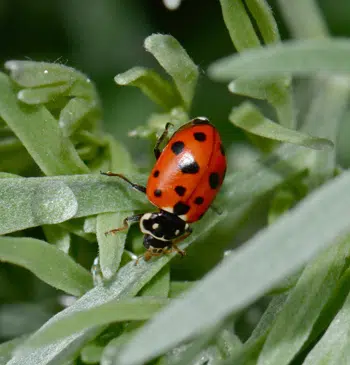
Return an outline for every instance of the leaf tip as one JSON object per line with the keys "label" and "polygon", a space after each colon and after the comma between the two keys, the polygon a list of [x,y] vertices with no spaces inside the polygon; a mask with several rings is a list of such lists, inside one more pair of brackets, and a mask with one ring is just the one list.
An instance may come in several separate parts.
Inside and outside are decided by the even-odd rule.
{"label": "leaf tip", "polygon": [[6,69],[10,71],[17,71],[19,68],[18,62],[13,60],[12,60],[5,62],[4,66],[5,68]]}
{"label": "leaf tip", "polygon": [[330,150],[334,148],[334,144],[331,140],[324,138],[318,138],[311,142],[310,143],[309,147],[318,150]]}

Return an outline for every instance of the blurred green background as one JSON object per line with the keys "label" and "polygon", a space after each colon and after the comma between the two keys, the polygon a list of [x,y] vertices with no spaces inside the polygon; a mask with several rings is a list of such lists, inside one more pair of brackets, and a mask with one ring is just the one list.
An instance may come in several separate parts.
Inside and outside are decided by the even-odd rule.
{"label": "blurred green background", "polygon": [[[10,59],[27,59],[39,61],[59,62],[76,68],[87,74],[95,83],[100,94],[105,114],[105,127],[119,139],[127,143],[135,158],[145,149],[145,142],[128,137],[127,132],[137,126],[144,123],[150,112],[157,109],[138,89],[117,87],[113,80],[115,75],[137,65],[147,66],[160,69],[153,57],[143,50],[143,40],[152,33],[164,33],[173,35],[182,44],[201,70],[201,74],[191,116],[204,115],[210,118],[222,133],[225,144],[242,137],[228,122],[228,114],[232,106],[243,99],[227,92],[226,85],[213,83],[205,75],[205,71],[211,62],[233,52],[233,47],[223,21],[219,1],[215,0],[184,0],[176,11],[170,11],[164,5],[162,0],[54,0],[48,1],[0,0],[0,24],[2,36],[0,54],[2,63]],[[320,0],[319,4],[333,36],[350,36],[350,2],[346,0]],[[283,39],[289,37],[275,1],[269,1],[277,19]]]}

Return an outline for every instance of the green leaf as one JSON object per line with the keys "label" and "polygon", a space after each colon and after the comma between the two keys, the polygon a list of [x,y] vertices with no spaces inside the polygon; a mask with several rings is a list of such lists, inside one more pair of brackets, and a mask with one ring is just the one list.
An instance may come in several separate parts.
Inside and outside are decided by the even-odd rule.
{"label": "green leaf", "polygon": [[23,337],[16,338],[6,342],[1,343],[0,346],[0,363],[2,364],[6,364],[11,358],[13,354],[13,353],[19,345],[25,341],[26,337],[27,336],[23,336]]}
{"label": "green leaf", "polygon": [[284,189],[285,190],[280,190],[276,192],[271,202],[270,208],[268,214],[268,224],[270,225],[274,223],[280,216],[288,211],[293,205],[296,201],[296,197],[295,196],[291,191]]}
{"label": "green leaf", "polygon": [[138,297],[134,298],[114,301],[89,309],[75,313],[62,319],[51,326],[43,328],[38,334],[34,335],[27,341],[26,346],[33,347],[37,347],[44,344],[52,343],[57,340],[71,335],[80,331],[85,330],[94,326],[105,325],[113,322],[134,321],[146,320],[150,318],[164,306],[169,304],[170,300],[163,298]]}
{"label": "green leaf", "polygon": [[96,216],[90,216],[92,217],[87,217],[84,222],[83,228],[85,233],[92,233],[96,234],[97,228],[97,220]]}
{"label": "green leaf", "polygon": [[209,71],[210,76],[214,79],[222,81],[230,81],[235,78],[248,75],[252,78],[256,77],[268,79],[270,77],[274,77],[289,74],[305,75],[314,74],[350,74],[350,64],[346,61],[350,56],[350,41],[343,39],[324,39],[322,40],[310,40],[292,41],[279,44],[258,49],[250,50],[238,55],[233,55],[215,62],[210,66]]}
{"label": "green leaf", "polygon": [[169,111],[174,107],[182,104],[181,99],[177,91],[171,83],[164,79],[154,71],[152,70],[141,67],[135,67],[125,72],[114,77],[114,81],[119,85],[128,85],[140,88],[142,92],[158,105]]}
{"label": "green leaf", "polygon": [[229,117],[231,122],[238,127],[252,134],[279,141],[291,143],[315,149],[333,148],[333,144],[331,141],[324,138],[313,137],[297,131],[282,126],[264,117],[256,107],[251,102],[246,102],[233,109]]}
{"label": "green leaf", "polygon": [[266,158],[257,161],[253,163],[247,168],[242,168],[227,176],[223,185],[232,187],[227,192],[225,197],[228,209],[232,211],[241,205],[251,201],[270,191],[288,179],[304,171],[308,166],[308,157],[311,151],[303,147],[299,147],[294,145],[282,145]]}
{"label": "green leaf", "polygon": [[141,290],[140,295],[143,296],[159,297],[163,297],[167,298],[169,294],[170,280],[170,270],[169,265],[167,265],[150,281],[146,284],[144,288]]}
{"label": "green leaf", "polygon": [[71,239],[70,234],[68,231],[61,227],[57,225],[43,225],[42,227],[47,241],[51,244],[55,245],[56,247],[65,253],[68,254],[70,247],[71,243]]}
{"label": "green leaf", "polygon": [[[131,262],[122,267],[116,274],[115,278],[107,285],[101,285],[96,287],[88,292],[69,307],[50,319],[35,335],[40,335],[41,331],[45,331],[53,326],[58,322],[71,315],[94,308],[111,301],[135,296],[148,281],[152,279],[168,262],[173,255],[168,256],[164,256],[155,261],[145,263],[142,259],[137,266]],[[84,330],[49,345],[44,345],[39,348],[34,349],[24,344],[22,348],[17,351],[14,357],[8,365],[44,365],[59,363],[75,354],[78,349],[102,332],[105,326],[99,326],[92,329]]]}
{"label": "green leaf", "polygon": [[238,336],[234,334],[231,328],[230,327],[227,329],[225,329],[220,332],[217,338],[217,345],[220,350],[223,354],[225,358],[231,358],[234,353],[238,353],[236,352],[242,349],[242,343]]}
{"label": "green leaf", "polygon": [[60,181],[56,181],[44,182],[41,178],[23,180],[15,178],[5,178],[0,180],[2,195],[0,198],[0,215],[1,219],[0,230],[0,234],[3,234],[19,230],[44,224],[53,224],[62,222],[71,218],[77,213],[78,203],[72,190],[64,183]]}
{"label": "green leaf", "polygon": [[8,77],[4,74],[0,74],[0,92],[1,96],[0,103],[0,115],[6,122],[21,141],[34,160],[46,175],[79,174],[86,173],[89,171],[87,167],[79,157],[72,143],[62,135],[57,122],[49,111],[43,106],[29,106],[22,104],[17,100]]}
{"label": "green leaf", "polygon": [[89,364],[99,364],[101,359],[102,353],[104,349],[104,347],[96,344],[89,344],[83,348],[81,352],[81,359],[84,363]]}
{"label": "green leaf", "polygon": [[230,92],[235,94],[247,96],[257,99],[263,100],[267,100],[268,94],[266,82],[262,80],[251,79],[246,77],[239,77],[229,83],[228,88]]}
{"label": "green leaf", "polygon": [[96,175],[80,175],[76,176],[70,176],[20,179],[14,178],[6,178],[0,179],[0,189],[2,193],[0,197],[0,235],[45,224],[53,224],[60,223],[75,217],[89,216],[106,212],[135,210],[145,208],[146,199],[143,195],[135,192],[118,179]]}
{"label": "green leaf", "polygon": [[171,298],[175,298],[180,296],[184,296],[185,291],[192,287],[195,283],[196,282],[186,281],[171,281],[170,284],[170,288],[169,297]]}
{"label": "green leaf", "polygon": [[52,316],[52,312],[48,310],[44,303],[40,302],[21,302],[19,303],[3,303],[0,308],[0,334],[2,338],[13,338],[21,335],[30,333],[36,330],[48,320]]}
{"label": "green leaf", "polygon": [[236,349],[230,358],[222,363],[221,365],[229,365],[233,364],[238,365],[256,365],[259,354],[264,343],[266,339],[267,334],[276,317],[282,308],[287,298],[287,295],[284,294],[273,297],[264,313],[263,314],[253,332],[248,339],[241,347],[237,346]]}
{"label": "green leaf", "polygon": [[119,142],[111,135],[106,135],[106,139],[109,150],[109,155],[110,161],[109,170],[115,172],[127,174],[134,173],[136,169],[134,164],[133,164],[131,156],[128,150]]}
{"label": "green leaf", "polygon": [[160,365],[189,365],[187,364],[196,365],[200,365],[208,363],[217,363],[223,359],[217,347],[212,345],[210,347],[210,341],[214,338],[212,337],[218,336],[218,325],[214,328],[206,331],[202,334],[194,341],[192,343],[186,344],[172,351],[165,355],[164,360],[166,361],[160,361]]}
{"label": "green leaf", "polygon": [[[98,106],[95,102],[81,98],[76,97],[69,100],[65,106],[60,113],[58,122],[64,136],[69,137],[78,130],[87,118],[94,114],[99,115]],[[88,121],[91,123],[92,118]]]}
{"label": "green leaf", "polygon": [[134,328],[130,330],[130,326],[129,325],[124,333],[110,341],[105,348],[102,355],[101,361],[101,365],[118,365],[118,363],[116,363],[116,359],[118,354],[123,346],[135,335],[135,330]]}
{"label": "green leaf", "polygon": [[[93,84],[85,75],[73,68],[57,63],[53,63],[29,61],[24,61],[13,60],[5,62],[5,68],[10,71],[11,78],[19,85],[25,88],[37,88],[45,86],[59,86],[67,83],[70,87],[68,96],[79,96],[97,102],[98,98]],[[47,90],[50,95],[50,88]]]}
{"label": "green leaf", "polygon": [[0,237],[0,260],[12,263],[23,267],[31,271],[42,280],[50,285],[73,295],[79,296],[83,294],[92,287],[92,278],[88,271],[79,265],[70,257],[55,247],[43,241],[31,238],[17,237]]}
{"label": "green leaf", "polygon": [[17,96],[19,100],[27,104],[32,105],[46,103],[52,100],[65,93],[69,89],[70,85],[65,83],[64,85],[43,87],[31,89],[23,89],[18,92]]}
{"label": "green leaf", "polygon": [[139,126],[135,129],[129,132],[129,137],[135,137],[148,138],[153,135],[157,133],[161,134],[164,130],[166,124],[169,123],[173,124],[174,131],[184,124],[187,123],[190,118],[181,106],[173,109],[168,113],[152,113],[148,119],[147,125],[143,125]]}
{"label": "green leaf", "polygon": [[233,2],[229,0],[220,0],[223,16],[225,23],[230,35],[232,41],[238,52],[249,48],[253,48],[260,47],[260,43],[259,39],[256,34],[253,26],[249,17],[241,0],[237,0]]}
{"label": "green leaf", "polygon": [[[282,217],[272,226],[262,231],[220,264],[197,285],[183,298],[171,304],[151,321],[144,326],[126,346],[120,354],[120,365],[134,365],[141,364],[174,346],[193,337],[205,328],[209,328],[225,318],[230,314],[239,310],[254,301],[284,278],[297,270],[315,255],[327,246],[333,243],[337,237],[350,229],[349,221],[347,213],[350,202],[350,196],[346,193],[350,187],[350,173],[346,172],[321,188],[316,192],[308,197],[294,209]],[[164,336],[163,328],[168,328],[168,335]],[[329,220],[329,215],[335,219]],[[323,214],[326,209],[327,215]]]}
{"label": "green leaf", "polygon": [[348,237],[336,246],[332,246],[322,253],[306,267],[293,290],[291,292],[283,308],[277,317],[270,331],[259,358],[258,365],[280,365],[289,364],[300,350],[310,334],[316,321],[320,315],[321,311],[328,301],[333,293],[342,274],[347,264],[346,259],[350,253],[350,239]]}
{"label": "green leaf", "polygon": [[350,331],[349,327],[350,313],[350,294],[349,294],[343,306],[334,319],[322,337],[308,354],[303,364],[306,365],[345,365],[349,363],[350,359]]}
{"label": "green leaf", "polygon": [[181,95],[185,109],[189,110],[192,102],[199,73],[197,66],[192,61],[185,50],[175,38],[169,35],[154,34],[146,38],[144,45],[146,50],[150,52],[157,60],[167,73],[172,77],[180,95]]}
{"label": "green leaf", "polygon": [[[288,127],[293,127],[295,123],[290,86],[290,82],[289,78],[258,80],[255,78],[247,77],[248,73],[246,73],[241,80],[234,81],[230,86],[230,91],[240,94],[267,100],[275,107],[280,123]],[[221,0],[221,5],[224,19],[232,40],[238,51],[242,51],[252,48],[260,48],[260,42],[257,36],[244,6],[241,0],[232,2],[229,0]],[[256,19],[257,23],[263,34],[270,41],[277,40],[278,34],[277,27],[270,10],[264,0],[252,0],[247,4]]]}
{"label": "green leaf", "polygon": [[77,72],[72,68],[66,67],[57,63],[52,63],[28,61],[21,61],[14,60],[5,62],[5,68],[11,72],[11,77],[18,85],[29,88],[33,87],[46,86],[54,84],[58,84],[69,83],[72,77],[72,73]]}
{"label": "green leaf", "polygon": [[[303,131],[322,137],[325,137],[333,141],[337,141],[337,136],[339,132],[339,126],[343,119],[348,107],[348,102],[350,94],[350,79],[334,76],[324,79],[318,80],[314,82],[314,95],[312,99],[302,127]],[[313,152],[310,157],[312,162],[309,170],[310,176],[309,181],[309,185],[313,187],[317,186],[333,176],[336,165],[336,149],[333,150]]]}
{"label": "green leaf", "polygon": [[[140,260],[137,266],[133,261],[120,268],[111,282],[105,285],[100,285],[91,290],[66,309],[50,319],[36,334],[47,328],[52,326],[57,322],[71,314],[93,308],[113,300],[126,298],[135,296],[170,260],[175,254],[175,253],[147,262]],[[8,365],[21,365],[25,362],[26,365],[45,365],[52,364],[56,361],[62,361],[76,354],[77,350],[97,336],[104,330],[105,326],[99,326],[92,329],[84,330],[56,342],[50,345],[40,347],[35,350],[25,344],[16,354],[12,361]],[[212,228],[219,220],[217,216],[208,218],[204,216],[203,220],[202,229],[195,232],[181,245],[181,249],[184,249],[206,231]]]}
{"label": "green leaf", "polygon": [[99,214],[97,217],[97,237],[99,248],[99,257],[100,267],[104,278],[111,279],[118,269],[120,264],[125,244],[127,234],[127,230],[118,232],[115,234],[105,234],[110,230],[122,227],[124,219],[128,216],[132,216],[133,211],[127,212],[107,213]]}
{"label": "green leaf", "polygon": [[280,42],[280,37],[276,21],[274,18],[272,10],[266,0],[245,0],[246,4],[249,10],[252,14],[266,44],[275,43]]}
{"label": "green leaf", "polygon": [[304,39],[307,38],[317,38],[329,36],[326,21],[325,21],[316,0],[295,0],[291,1],[287,0],[278,0],[280,10],[285,20],[292,35],[296,38]]}

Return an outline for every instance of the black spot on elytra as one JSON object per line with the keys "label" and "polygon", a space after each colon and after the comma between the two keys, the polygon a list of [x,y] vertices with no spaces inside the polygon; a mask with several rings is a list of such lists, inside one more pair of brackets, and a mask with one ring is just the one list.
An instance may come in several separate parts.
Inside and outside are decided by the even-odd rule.
{"label": "black spot on elytra", "polygon": [[177,194],[177,195],[181,196],[185,196],[184,195],[186,191],[186,188],[182,186],[176,186],[175,189],[174,189]]}
{"label": "black spot on elytra", "polygon": [[155,172],[154,170],[153,177],[157,178],[158,177],[160,172],[158,171],[160,170],[156,170]]}
{"label": "black spot on elytra", "polygon": [[179,167],[182,173],[187,174],[194,174],[198,173],[200,168],[197,162],[195,161],[185,164],[180,164]]}
{"label": "black spot on elytra", "polygon": [[225,156],[225,150],[222,144],[220,144],[220,150],[222,155]]}
{"label": "black spot on elytra", "polygon": [[220,178],[218,173],[216,172],[214,172],[210,174],[209,179],[209,184],[212,189],[216,189],[218,186],[220,182]]}
{"label": "black spot on elytra", "polygon": [[159,189],[155,189],[154,192],[154,196],[159,197],[161,197],[162,193],[163,192]]}
{"label": "black spot on elytra", "polygon": [[199,196],[195,198],[194,202],[196,205],[200,205],[204,202],[204,198],[200,196]]}
{"label": "black spot on elytra", "polygon": [[189,211],[190,207],[186,204],[182,202],[179,202],[175,204],[173,208],[173,214],[178,215],[183,215],[187,213]]}
{"label": "black spot on elytra", "polygon": [[185,143],[181,141],[177,141],[172,144],[171,149],[175,155],[179,155],[183,150],[185,146],[184,144]]}
{"label": "black spot on elytra", "polygon": [[197,119],[193,119],[192,122],[195,125],[197,125],[210,124],[209,120],[205,118],[195,118]]}
{"label": "black spot on elytra", "polygon": [[199,141],[200,142],[204,142],[206,139],[206,134],[202,132],[195,132],[194,135],[195,140]]}

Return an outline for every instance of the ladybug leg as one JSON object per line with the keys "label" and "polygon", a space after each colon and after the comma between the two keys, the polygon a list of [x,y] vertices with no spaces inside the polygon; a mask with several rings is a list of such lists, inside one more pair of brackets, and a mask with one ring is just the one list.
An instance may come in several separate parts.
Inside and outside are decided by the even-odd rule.
{"label": "ladybug leg", "polygon": [[146,262],[150,260],[152,257],[156,256],[160,256],[163,252],[164,251],[159,252],[156,250],[161,250],[163,249],[159,249],[149,248],[144,254],[139,256],[135,261],[135,263],[134,265],[136,266],[141,258],[145,258],[144,259]]}
{"label": "ladybug leg", "polygon": [[172,241],[172,251],[176,251],[181,257],[183,257],[187,254],[186,253],[185,251],[180,249],[177,245],[177,244],[185,239],[192,233],[192,230],[189,226],[188,228],[184,235]]}
{"label": "ladybug leg", "polygon": [[125,218],[123,222],[123,226],[116,229],[113,229],[109,231],[105,232],[106,237],[109,234],[113,234],[113,235],[118,232],[121,231],[128,229],[129,225],[136,222],[139,222],[141,218],[144,214],[143,213],[135,215]]}
{"label": "ladybug leg", "polygon": [[170,126],[173,126],[173,124],[169,122],[166,125],[164,130],[162,134],[158,139],[154,148],[154,154],[157,161],[159,157],[161,153],[161,152],[159,148],[160,145],[164,140],[167,136],[168,134],[168,130]]}
{"label": "ladybug leg", "polygon": [[125,181],[135,189],[143,193],[146,193],[146,187],[143,186],[138,184],[133,183],[123,175],[121,174],[110,172],[111,171],[103,172],[102,171],[100,172],[102,175],[111,176],[116,176],[124,180]]}

